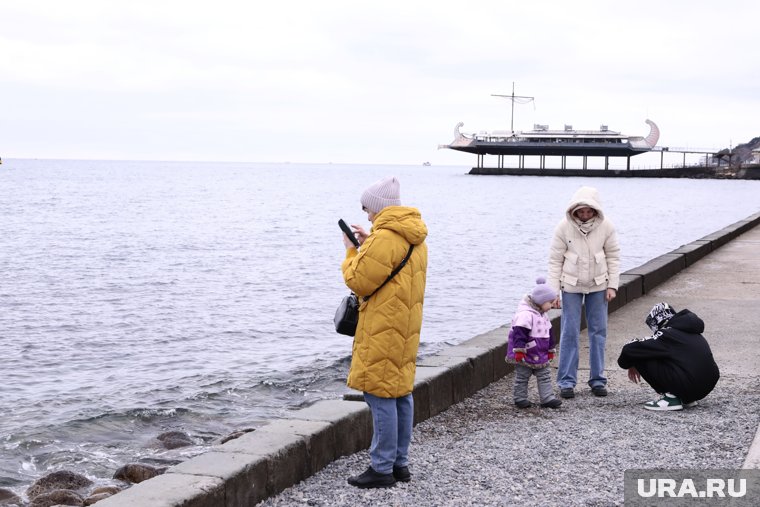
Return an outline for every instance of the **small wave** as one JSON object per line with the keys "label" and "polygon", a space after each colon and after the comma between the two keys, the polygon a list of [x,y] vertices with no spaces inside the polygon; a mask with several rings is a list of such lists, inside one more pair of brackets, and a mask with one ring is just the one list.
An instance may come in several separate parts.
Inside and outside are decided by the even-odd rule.
{"label": "small wave", "polygon": [[335,359],[329,358],[315,360],[313,363],[304,365],[285,372],[273,372],[260,378],[251,388],[251,397],[258,398],[267,405],[272,405],[272,400],[280,404],[279,412],[297,409],[321,399],[336,398],[349,391],[345,384],[350,362],[350,355]]}
{"label": "small wave", "polygon": [[157,419],[170,418],[190,413],[190,409],[180,407],[166,408],[148,408],[140,407],[130,409],[120,412],[108,412],[89,417],[71,421],[72,424],[83,423],[87,423],[99,421],[106,419],[122,419],[126,418],[133,419],[139,419],[146,422],[149,422]]}
{"label": "small wave", "polygon": [[136,417],[148,421],[158,418],[173,417],[180,415],[189,413],[191,410],[184,408],[165,408],[160,409],[150,408],[136,408],[127,411],[124,415],[128,417]]}

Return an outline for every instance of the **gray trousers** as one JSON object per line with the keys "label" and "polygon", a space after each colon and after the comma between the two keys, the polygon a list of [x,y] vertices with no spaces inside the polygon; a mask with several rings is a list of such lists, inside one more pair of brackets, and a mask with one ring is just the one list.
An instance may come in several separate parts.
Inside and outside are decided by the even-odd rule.
{"label": "gray trousers", "polygon": [[540,403],[547,403],[555,398],[552,386],[552,382],[551,367],[547,367],[536,369],[531,368],[522,364],[515,364],[514,392],[514,402],[528,400],[528,383],[532,375],[535,374],[537,381],[537,385],[540,399]]}

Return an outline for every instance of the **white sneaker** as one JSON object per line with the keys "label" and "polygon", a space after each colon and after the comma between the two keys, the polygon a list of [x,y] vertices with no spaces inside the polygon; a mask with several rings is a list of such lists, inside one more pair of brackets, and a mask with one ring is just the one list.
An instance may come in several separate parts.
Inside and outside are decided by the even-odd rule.
{"label": "white sneaker", "polygon": [[689,408],[694,407],[698,405],[698,401],[691,401],[693,402],[685,403],[683,405],[684,408]]}
{"label": "white sneaker", "polygon": [[655,411],[672,411],[681,410],[684,408],[681,399],[669,393],[665,393],[657,400],[651,401],[644,404],[644,409]]}

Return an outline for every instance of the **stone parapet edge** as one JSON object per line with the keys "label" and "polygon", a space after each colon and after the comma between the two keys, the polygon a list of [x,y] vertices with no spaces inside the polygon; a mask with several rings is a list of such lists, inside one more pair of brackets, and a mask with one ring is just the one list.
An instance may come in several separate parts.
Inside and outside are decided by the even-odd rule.
{"label": "stone parapet edge", "polygon": [[[308,407],[288,413],[288,418],[273,421],[253,431],[170,468],[165,474],[135,485],[98,503],[98,507],[234,507],[251,506],[314,474],[336,459],[368,448],[372,437],[371,413],[365,404],[347,400],[322,400]],[[422,357],[418,362],[413,394],[415,405],[415,424],[432,417],[513,371],[514,367],[505,361],[507,328],[503,326],[476,336],[433,355]],[[609,306],[610,313],[645,294],[677,273],[760,223],[760,212],[649,261],[622,274],[617,298]],[[555,336],[559,336],[560,312],[552,309],[550,316]]]}

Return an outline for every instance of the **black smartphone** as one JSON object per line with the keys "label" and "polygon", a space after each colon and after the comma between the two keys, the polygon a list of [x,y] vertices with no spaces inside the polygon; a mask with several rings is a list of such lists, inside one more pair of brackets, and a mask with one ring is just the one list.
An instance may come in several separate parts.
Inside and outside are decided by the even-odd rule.
{"label": "black smartphone", "polygon": [[340,228],[344,233],[352,242],[357,249],[360,245],[358,240],[355,235],[353,230],[347,225],[343,219],[339,219],[338,224]]}

